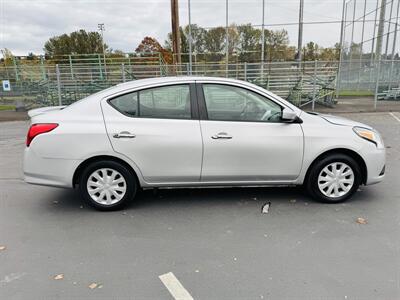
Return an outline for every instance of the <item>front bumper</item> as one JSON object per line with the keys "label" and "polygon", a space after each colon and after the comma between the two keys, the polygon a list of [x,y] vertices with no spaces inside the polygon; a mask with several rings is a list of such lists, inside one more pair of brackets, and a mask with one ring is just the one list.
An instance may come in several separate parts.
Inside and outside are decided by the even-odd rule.
{"label": "front bumper", "polygon": [[367,169],[367,176],[366,185],[369,185],[374,184],[380,182],[384,179],[385,175],[386,152],[385,149],[376,149],[376,148],[372,151],[368,151],[363,154]]}

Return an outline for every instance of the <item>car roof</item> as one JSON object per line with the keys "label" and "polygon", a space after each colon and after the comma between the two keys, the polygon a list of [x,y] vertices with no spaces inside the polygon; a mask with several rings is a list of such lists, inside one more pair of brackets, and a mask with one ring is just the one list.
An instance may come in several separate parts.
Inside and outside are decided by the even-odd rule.
{"label": "car roof", "polygon": [[249,82],[245,81],[221,77],[192,76],[166,76],[162,77],[157,77],[144,79],[140,79],[118,84],[111,87],[107,89],[101,91],[77,102],[76,103],[83,101],[98,101],[98,98],[109,97],[118,94],[127,90],[144,88],[159,85],[181,83],[196,82],[194,81],[203,82],[209,82],[224,83],[236,85],[246,86],[268,95],[287,107],[290,107],[292,110],[299,111],[299,109],[287,101],[276,95],[266,90],[261,87]]}
{"label": "car roof", "polygon": [[177,82],[200,81],[207,81],[220,82],[220,81],[236,83],[242,83],[251,84],[248,82],[234,79],[217,77],[195,76],[165,76],[163,77],[158,77],[142,79],[135,80],[123,83],[116,85],[119,87],[130,88],[137,87],[145,85],[149,85],[166,83],[171,82]]}

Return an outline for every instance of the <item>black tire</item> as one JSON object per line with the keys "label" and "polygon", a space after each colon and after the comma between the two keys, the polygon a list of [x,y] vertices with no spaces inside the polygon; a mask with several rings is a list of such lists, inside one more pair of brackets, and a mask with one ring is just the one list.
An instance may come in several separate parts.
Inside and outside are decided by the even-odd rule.
{"label": "black tire", "polygon": [[[79,187],[80,193],[83,199],[93,207],[99,210],[106,211],[111,211],[120,209],[126,205],[130,201],[135,197],[137,190],[138,185],[136,179],[134,175],[131,171],[122,164],[114,161],[98,161],[90,164],[82,171],[79,182]],[[116,171],[122,176],[125,181],[122,186],[125,186],[125,193],[122,198],[115,203],[109,204],[105,204],[97,202],[90,196],[88,189],[87,184],[89,177],[93,173],[101,169],[108,169]]]}
{"label": "black tire", "polygon": [[[331,154],[324,157],[316,162],[312,165],[305,182],[305,187],[308,193],[316,200],[320,202],[329,203],[339,203],[344,201],[348,199],[356,192],[358,188],[361,183],[362,175],[360,167],[356,161],[351,157],[347,155],[343,154]],[[321,171],[327,166],[334,162],[344,163],[352,169],[354,176],[354,180],[353,185],[347,193],[341,196],[337,197],[329,197],[324,194],[320,189],[318,185],[318,178]]]}

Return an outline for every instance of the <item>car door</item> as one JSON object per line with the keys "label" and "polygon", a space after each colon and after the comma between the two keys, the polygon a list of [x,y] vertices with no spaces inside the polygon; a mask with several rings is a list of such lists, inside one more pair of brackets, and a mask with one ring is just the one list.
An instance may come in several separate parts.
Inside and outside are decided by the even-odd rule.
{"label": "car door", "polygon": [[199,102],[202,118],[201,122],[204,150],[201,180],[205,182],[239,181],[252,182],[268,181],[279,182],[285,182],[293,180],[299,175],[302,166],[303,150],[303,134],[300,123],[285,123],[281,121],[282,106],[271,100],[253,91],[241,87],[224,84],[203,83],[198,85]]}
{"label": "car door", "polygon": [[194,182],[199,181],[200,177],[202,154],[202,142],[199,121],[197,115],[197,105],[194,92],[194,84],[178,84],[148,88],[124,93],[101,101],[108,135],[115,151],[129,157],[139,168],[146,182],[153,183]]}

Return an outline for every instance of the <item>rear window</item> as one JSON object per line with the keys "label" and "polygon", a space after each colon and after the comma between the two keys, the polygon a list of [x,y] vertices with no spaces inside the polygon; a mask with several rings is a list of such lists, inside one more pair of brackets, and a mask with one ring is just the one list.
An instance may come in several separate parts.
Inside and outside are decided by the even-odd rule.
{"label": "rear window", "polygon": [[190,89],[188,84],[178,85],[152,88],[125,94],[114,98],[109,101],[111,105],[121,112],[132,117],[157,118],[191,119]]}

